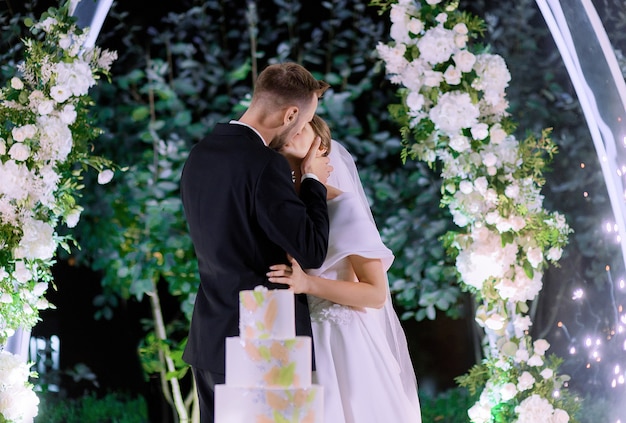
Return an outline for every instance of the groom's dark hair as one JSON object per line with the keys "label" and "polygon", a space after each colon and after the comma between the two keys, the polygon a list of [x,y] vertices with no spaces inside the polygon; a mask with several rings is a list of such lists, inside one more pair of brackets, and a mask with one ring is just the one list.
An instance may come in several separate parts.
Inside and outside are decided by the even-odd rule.
{"label": "groom's dark hair", "polygon": [[318,80],[304,67],[296,63],[283,63],[270,65],[261,72],[256,80],[253,97],[270,97],[279,106],[290,104],[294,104],[301,105],[309,102],[313,93],[317,94],[318,98],[329,88],[329,84],[322,80]]}

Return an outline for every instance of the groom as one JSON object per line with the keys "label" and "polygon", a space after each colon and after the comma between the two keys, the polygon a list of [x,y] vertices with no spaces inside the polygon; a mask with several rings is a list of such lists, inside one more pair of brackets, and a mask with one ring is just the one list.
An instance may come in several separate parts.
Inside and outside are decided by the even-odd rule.
{"label": "groom", "polygon": [[[199,266],[200,283],[194,307],[188,341],[182,358],[191,365],[196,382],[202,423],[214,423],[214,385],[225,382],[225,337],[239,335],[239,291],[252,289],[259,284],[274,288],[283,287],[270,284],[265,276],[271,264],[286,263],[287,252],[305,268],[319,268],[327,253],[329,224],[324,183],[332,169],[327,158],[315,158],[319,139],[301,165],[303,177],[299,197],[294,188],[290,168],[285,158],[276,151],[311,121],[318,105],[318,100],[329,86],[326,82],[317,80],[302,66],[292,63],[270,65],[258,76],[250,106],[239,120],[216,125],[212,133],[192,148],[181,175],[181,193],[184,210]],[[312,336],[306,296],[298,295],[296,299],[296,331],[298,335]]]}

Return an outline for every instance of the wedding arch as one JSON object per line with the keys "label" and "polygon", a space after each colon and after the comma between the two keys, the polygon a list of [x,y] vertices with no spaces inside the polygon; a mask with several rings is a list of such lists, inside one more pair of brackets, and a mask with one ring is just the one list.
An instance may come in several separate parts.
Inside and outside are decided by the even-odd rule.
{"label": "wedding arch", "polygon": [[[542,197],[538,192],[544,181],[540,177],[545,163],[533,151],[542,150],[550,160],[554,151],[547,132],[519,141],[513,136],[504,91],[511,78],[503,58],[471,43],[482,31],[481,21],[457,10],[459,2],[436,0],[378,2],[383,8],[390,5],[391,43],[378,45],[390,81],[398,85],[402,103],[389,109],[400,125],[404,143],[403,159],[417,158],[440,170],[443,184],[441,203],[449,209],[459,229],[446,237],[446,244],[455,256],[461,285],[474,294],[478,304],[476,320],[485,331],[484,360],[458,381],[473,393],[480,394],[480,399],[469,411],[469,418],[476,423],[503,421],[528,422],[548,419],[553,422],[567,422],[579,406],[573,397],[565,399],[568,376],[555,377],[561,363],[543,355],[550,345],[543,339],[530,339],[527,301],[534,301],[542,287],[541,276],[547,262],[557,263],[570,230],[558,213],[550,214],[541,208]],[[624,258],[624,224],[623,153],[615,140],[623,139],[624,81],[601,23],[590,1],[571,1],[563,9],[558,1],[537,1],[560,51],[580,99],[596,148],[610,196]],[[623,380],[622,370],[616,365],[617,380]],[[576,28],[574,43],[568,25]]]}
{"label": "wedding arch", "polygon": [[[623,153],[618,142],[623,138],[622,123],[610,115],[611,111],[624,109],[623,80],[615,68],[616,62],[601,25],[590,2],[582,0],[575,4],[565,0],[564,7],[555,1],[536,0],[550,28],[568,68],[574,82],[598,152],[609,191],[612,205],[617,222],[616,227],[621,239],[622,252],[626,258],[624,219],[623,184],[620,178],[624,171],[620,163],[623,162]],[[589,69],[578,58],[579,53],[574,44],[583,41],[593,46],[594,41],[598,47],[588,50],[598,54],[593,64],[599,66]],[[594,81],[605,90],[602,103],[596,100],[600,89],[591,84],[584,85],[601,73],[611,76],[614,85],[607,85],[604,78],[600,81]],[[100,26],[111,3],[109,0],[108,6],[99,6],[93,11],[101,17]],[[566,19],[578,19],[584,16],[583,21],[576,21],[577,29],[572,36]],[[587,27],[596,37],[580,36],[582,26]],[[602,109],[606,98],[611,98],[611,110]],[[433,0],[424,2],[429,5],[437,5],[444,2]],[[543,345],[536,345],[535,350],[541,350]],[[609,113],[609,118],[602,113]],[[107,3],[100,1],[98,5]]]}

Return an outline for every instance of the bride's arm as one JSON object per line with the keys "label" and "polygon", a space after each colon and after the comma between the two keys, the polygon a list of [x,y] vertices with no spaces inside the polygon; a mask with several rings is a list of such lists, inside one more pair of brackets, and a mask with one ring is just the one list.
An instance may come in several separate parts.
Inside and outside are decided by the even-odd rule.
{"label": "bride's arm", "polygon": [[306,274],[294,258],[290,258],[291,266],[280,264],[272,266],[267,274],[269,282],[289,285],[291,290],[295,292],[308,294],[340,304],[357,307],[382,308],[386,300],[387,279],[380,259],[370,259],[355,255],[350,255],[349,259],[358,282],[338,280],[332,280]]}

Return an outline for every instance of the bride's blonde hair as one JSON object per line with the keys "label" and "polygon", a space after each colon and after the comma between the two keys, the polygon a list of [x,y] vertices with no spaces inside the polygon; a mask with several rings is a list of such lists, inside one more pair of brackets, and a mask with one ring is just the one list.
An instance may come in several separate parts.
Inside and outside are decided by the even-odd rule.
{"label": "bride's blonde hair", "polygon": [[327,156],[330,152],[331,146],[331,134],[330,129],[328,125],[320,116],[316,114],[311,121],[310,124],[312,128],[315,135],[321,138],[320,150],[324,150],[323,156]]}

